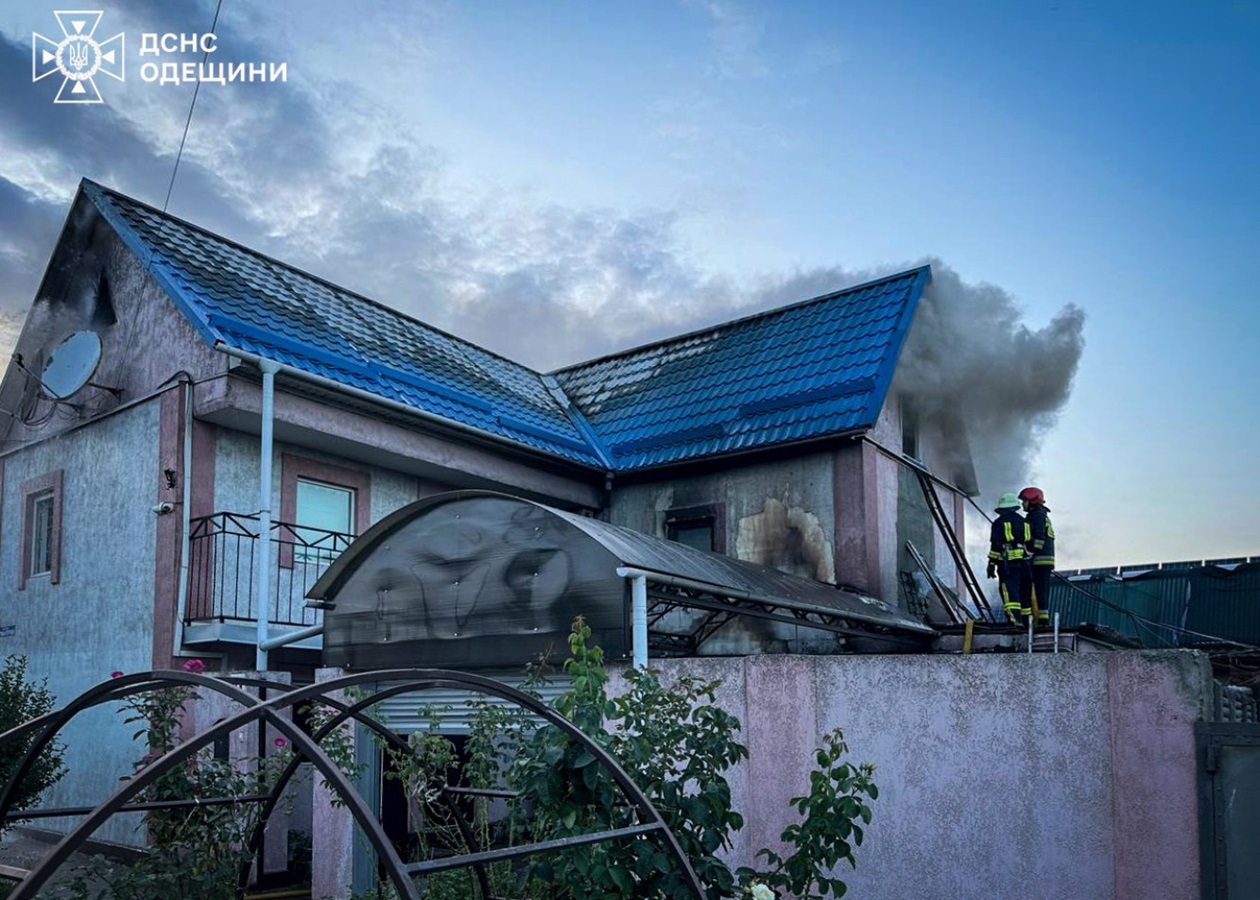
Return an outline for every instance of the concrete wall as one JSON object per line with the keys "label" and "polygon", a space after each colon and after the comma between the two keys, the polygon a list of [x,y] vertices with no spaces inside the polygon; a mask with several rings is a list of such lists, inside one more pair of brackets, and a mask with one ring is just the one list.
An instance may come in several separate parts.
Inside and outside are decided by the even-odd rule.
{"label": "concrete wall", "polygon": [[721,703],[742,720],[751,760],[732,779],[736,807],[746,812],[748,823],[735,848],[732,861],[742,865],[759,846],[776,846],[777,836],[792,819],[787,800],[807,791],[812,751],[833,727],[843,727],[853,762],[873,762],[880,794],[855,870],[838,870],[855,897],[929,900],[977,896],[1020,897],[1029,900],[1190,900],[1199,896],[1194,722],[1206,716],[1212,681],[1205,656],[1187,651],[1047,655],[752,657],[736,660],[676,660],[658,664],[667,673],[685,672],[724,679]]}
{"label": "concrete wall", "polygon": [[[151,667],[153,648],[153,597],[157,517],[150,511],[159,477],[157,429],[161,402],[153,400],[105,417],[88,428],[66,432],[3,457],[3,504],[0,510],[0,626],[13,626],[12,634],[0,638],[0,655],[27,655],[31,676],[46,679],[60,706],[114,671],[144,671]],[[112,710],[102,708],[76,719],[64,732],[69,775],[43,800],[46,806],[87,805],[101,801],[143,752],[130,739],[131,731]],[[62,532],[60,583],[52,584],[48,576],[33,577],[19,590],[23,482],[57,469],[63,470]],[[133,837],[131,824],[115,823],[97,836],[124,841]]]}
{"label": "concrete wall", "polygon": [[[956,900],[963,897],[1018,897],[1022,900],[1198,900],[1199,858],[1194,723],[1208,716],[1212,682],[1207,657],[1191,650],[1086,654],[980,654],[969,656],[771,656],[674,660],[653,663],[669,677],[684,673],[721,681],[717,703],[740,718],[750,758],[729,774],[734,807],[745,815],[746,827],[732,836],[731,865],[752,865],[758,848],[786,852],[777,837],[796,817],[787,801],[808,792],[814,750],[832,729],[842,727],[853,763],[873,762],[879,795],[853,870],[843,863],[835,873],[849,884],[850,896],[879,900]],[[344,897],[351,870],[352,826],[346,809],[333,808],[316,793],[316,856],[320,891]],[[613,671],[610,693],[624,689],[622,671]]]}

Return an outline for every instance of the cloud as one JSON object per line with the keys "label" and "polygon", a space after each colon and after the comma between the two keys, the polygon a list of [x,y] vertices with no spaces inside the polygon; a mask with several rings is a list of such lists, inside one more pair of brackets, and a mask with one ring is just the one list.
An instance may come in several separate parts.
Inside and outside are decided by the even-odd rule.
{"label": "cloud", "polygon": [[[443,152],[352,82],[307,77],[298,70],[288,83],[202,86],[169,211],[540,370],[547,370],[744,314],[816,296],[886,273],[832,267],[767,276],[740,284],[705,270],[692,259],[680,234],[686,221],[677,210],[573,207],[503,191],[490,184],[452,183]],[[933,261],[934,283],[918,313],[898,382],[935,408],[956,410],[966,420],[984,494],[1020,486],[1040,440],[1067,399],[1083,345],[1081,312],[1070,305],[1043,329],[1029,328],[1012,296],[992,285],[968,285],[943,262]],[[164,202],[192,91],[131,81],[100,108],[54,108],[45,90],[6,91],[0,105],[0,341],[13,322],[2,317],[29,304],[80,175],[89,177],[157,206]],[[727,0],[694,0],[709,18],[715,56],[724,75],[765,74],[757,51],[765,24]],[[186,32],[213,12],[197,3],[128,2],[117,14],[129,30]],[[223,60],[276,60],[277,51],[254,36],[271,33],[243,11],[216,26]],[[29,80],[29,47],[0,39],[0,84]]]}
{"label": "cloud", "polygon": [[701,9],[710,19],[710,42],[713,49],[716,73],[724,77],[764,77],[770,72],[762,57],[759,46],[765,29],[765,18],[730,0],[690,0],[689,5]]}

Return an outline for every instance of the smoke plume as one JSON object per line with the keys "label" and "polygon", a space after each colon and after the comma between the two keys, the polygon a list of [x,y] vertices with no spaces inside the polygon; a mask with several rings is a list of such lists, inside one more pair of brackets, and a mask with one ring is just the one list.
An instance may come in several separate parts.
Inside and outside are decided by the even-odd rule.
{"label": "smoke plume", "polygon": [[[948,434],[956,422],[963,426],[986,510],[1003,491],[1018,491],[1028,481],[1031,461],[1068,400],[1084,346],[1084,312],[1070,302],[1042,328],[1034,330],[1024,323],[1022,311],[1010,293],[992,284],[968,284],[940,260],[931,260],[933,280],[921,301],[898,371],[896,388],[912,395],[926,422],[932,420]],[[960,439],[957,449],[966,450]]]}

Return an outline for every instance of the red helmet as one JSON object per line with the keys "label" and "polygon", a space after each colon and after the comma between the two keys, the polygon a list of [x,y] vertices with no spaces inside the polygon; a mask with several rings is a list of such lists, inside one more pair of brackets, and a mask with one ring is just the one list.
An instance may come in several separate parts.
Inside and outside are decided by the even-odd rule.
{"label": "red helmet", "polygon": [[1036,487],[1025,487],[1018,495],[1019,500],[1026,501],[1031,505],[1044,505],[1045,499],[1043,491]]}

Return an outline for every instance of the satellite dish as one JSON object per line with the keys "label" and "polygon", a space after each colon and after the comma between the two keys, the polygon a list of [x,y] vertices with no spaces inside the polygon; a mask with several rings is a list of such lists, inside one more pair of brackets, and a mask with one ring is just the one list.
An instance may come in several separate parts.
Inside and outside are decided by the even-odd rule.
{"label": "satellite dish", "polygon": [[62,341],[52,352],[43,368],[40,379],[44,393],[52,400],[64,400],[72,396],[84,387],[94,375],[102,357],[102,346],[99,336],[93,331],[84,330],[73,333]]}

